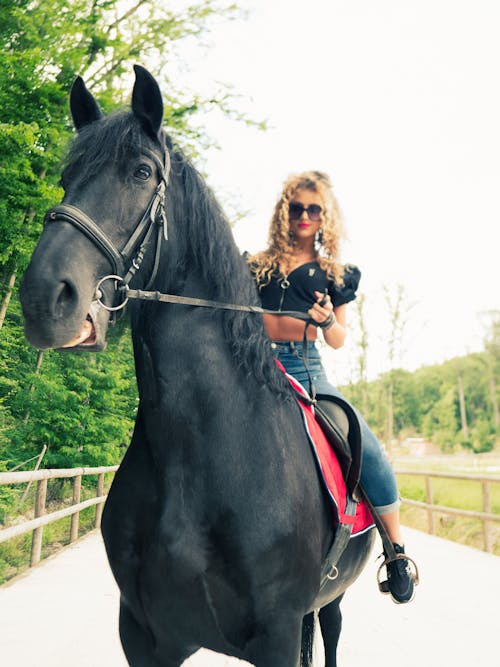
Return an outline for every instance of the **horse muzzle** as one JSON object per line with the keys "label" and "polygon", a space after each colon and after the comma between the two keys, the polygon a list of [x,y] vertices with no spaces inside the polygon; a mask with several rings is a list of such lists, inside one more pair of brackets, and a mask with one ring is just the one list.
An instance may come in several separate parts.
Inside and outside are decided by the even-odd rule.
{"label": "horse muzzle", "polygon": [[98,352],[104,350],[106,346],[106,334],[109,322],[109,312],[99,305],[98,301],[93,301],[90,306],[87,316],[76,336],[56,349],[64,351],[83,351]]}
{"label": "horse muzzle", "polygon": [[[78,272],[59,274],[52,272],[45,263],[35,262],[29,266],[21,282],[19,296],[23,311],[25,336],[30,344],[39,349],[55,349],[97,351],[104,350],[107,330],[109,322],[109,312],[94,299],[91,285],[93,281],[91,276],[84,276],[83,282],[85,289],[78,284],[82,276]],[[112,302],[114,295],[106,285],[106,301]]]}
{"label": "horse muzzle", "polygon": [[29,343],[37,349],[55,349],[63,351],[83,351],[96,352],[104,350],[106,346],[106,337],[110,316],[109,312],[100,306],[97,301],[92,301],[87,314],[77,329],[68,322],[55,321],[51,318],[35,317],[23,306],[24,314],[24,325],[25,335]]}

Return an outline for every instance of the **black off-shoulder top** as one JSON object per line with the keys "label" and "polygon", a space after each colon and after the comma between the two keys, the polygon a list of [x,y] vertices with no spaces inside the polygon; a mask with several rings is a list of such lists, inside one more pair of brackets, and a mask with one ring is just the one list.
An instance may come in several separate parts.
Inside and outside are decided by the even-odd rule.
{"label": "black off-shoulder top", "polygon": [[357,266],[349,264],[345,266],[342,285],[337,285],[334,280],[328,278],[326,273],[315,260],[301,265],[289,273],[286,278],[276,270],[272,275],[269,283],[258,288],[263,308],[271,310],[291,310],[307,312],[316,300],[315,291],[329,294],[335,307],[348,303],[356,298],[356,294],[361,276],[361,272]]}

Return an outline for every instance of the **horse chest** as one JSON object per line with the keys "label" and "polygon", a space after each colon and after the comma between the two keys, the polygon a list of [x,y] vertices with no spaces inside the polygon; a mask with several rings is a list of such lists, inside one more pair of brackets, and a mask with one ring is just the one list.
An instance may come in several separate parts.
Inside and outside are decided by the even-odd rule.
{"label": "horse chest", "polygon": [[141,606],[146,612],[148,623],[160,643],[166,628],[186,645],[208,646],[215,650],[225,652],[245,641],[252,627],[251,597],[248,590],[244,591],[242,585],[248,583],[237,561],[232,563],[232,570],[228,570],[226,561],[231,555],[214,554],[214,547],[203,538],[204,531],[185,526],[177,535],[171,534],[165,540],[165,536],[150,545],[138,573],[139,591]]}

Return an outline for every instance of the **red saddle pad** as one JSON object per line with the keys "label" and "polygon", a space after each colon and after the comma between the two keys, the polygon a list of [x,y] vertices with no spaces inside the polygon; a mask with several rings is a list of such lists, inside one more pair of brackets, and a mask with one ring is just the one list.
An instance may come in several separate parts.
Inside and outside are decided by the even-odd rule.
{"label": "red saddle pad", "polygon": [[[347,496],[346,486],[337,457],[315,417],[313,406],[297,398],[302,412],[306,432],[314,453],[316,461],[324,483],[334,506],[334,511],[339,522],[345,524],[352,524],[352,536],[374,526],[374,521],[366,504],[363,500],[357,504],[355,515],[346,514]],[[301,384],[286,372],[282,364],[276,359],[277,365],[286,375],[290,383],[300,395],[309,398],[307,392]]]}

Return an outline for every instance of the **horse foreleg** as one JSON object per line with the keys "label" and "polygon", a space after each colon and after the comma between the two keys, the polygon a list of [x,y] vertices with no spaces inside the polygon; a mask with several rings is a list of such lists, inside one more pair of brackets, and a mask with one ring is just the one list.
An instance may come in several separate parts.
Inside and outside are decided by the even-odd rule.
{"label": "horse foreleg", "polygon": [[340,608],[340,603],[342,599],[342,595],[321,609],[319,613],[319,618],[323,639],[325,654],[325,667],[337,667],[337,648],[342,625],[342,616]]}
{"label": "horse foreleg", "polygon": [[257,667],[298,667],[300,663],[302,627],[302,616],[296,616],[292,617],[288,616],[278,619],[274,618],[265,625],[260,627],[247,647],[247,660]]}
{"label": "horse foreleg", "polygon": [[120,605],[119,625],[120,637],[123,649],[128,662],[131,667],[160,667],[160,663],[156,658],[154,654],[154,638],[148,630],[141,626],[122,599]]}
{"label": "horse foreleg", "polygon": [[163,654],[160,658],[157,653],[155,642],[153,635],[138,622],[126,604],[122,600],[120,604],[119,631],[123,649],[128,662],[131,667],[181,667],[185,657],[179,658],[171,655],[166,658]]}

